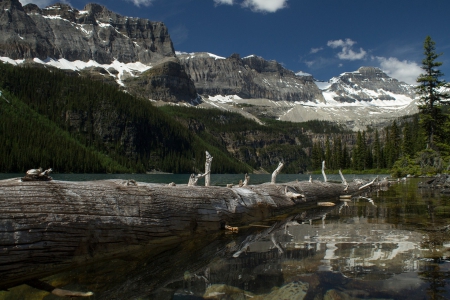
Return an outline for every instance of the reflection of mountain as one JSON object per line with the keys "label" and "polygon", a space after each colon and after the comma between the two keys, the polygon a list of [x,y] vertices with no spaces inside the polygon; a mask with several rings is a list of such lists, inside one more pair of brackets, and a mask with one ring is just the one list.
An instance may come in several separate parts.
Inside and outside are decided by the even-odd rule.
{"label": "reflection of mountain", "polygon": [[265,253],[271,257],[278,253],[278,264],[289,258],[301,259],[313,254],[320,257],[320,264],[316,265],[318,271],[327,271],[340,272],[347,276],[365,278],[389,275],[412,271],[417,271],[420,267],[421,250],[419,246],[423,239],[422,234],[399,229],[390,224],[369,224],[368,219],[355,217],[355,218],[340,220],[340,222],[326,225],[318,224],[301,224],[291,221],[286,223],[277,230],[245,246],[245,252],[239,254],[239,258],[260,257]]}
{"label": "reflection of mountain", "polygon": [[[353,218],[353,224],[343,224],[339,223],[330,225],[325,228],[321,227],[316,229],[317,235],[313,240],[316,246],[322,248],[326,248],[325,255],[319,270],[338,271],[348,276],[364,278],[369,274],[386,275],[398,274],[407,271],[416,271],[419,265],[418,260],[420,256],[420,252],[419,245],[422,239],[422,235],[416,232],[412,232],[396,229],[393,225],[387,224],[372,224],[367,222],[367,219]],[[291,227],[293,235],[300,238],[295,240],[296,246],[300,246],[310,242],[303,238],[308,231],[315,230],[304,226]]]}

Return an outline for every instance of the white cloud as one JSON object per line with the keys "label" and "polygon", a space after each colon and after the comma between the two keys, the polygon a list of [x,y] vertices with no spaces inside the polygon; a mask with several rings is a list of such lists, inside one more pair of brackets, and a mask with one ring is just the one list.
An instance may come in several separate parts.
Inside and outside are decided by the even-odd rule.
{"label": "white cloud", "polygon": [[259,12],[270,12],[272,13],[284,8],[287,7],[287,1],[289,0],[245,0],[242,4],[243,7],[247,7],[254,11]]}
{"label": "white cloud", "polygon": [[234,4],[234,0],[215,0],[213,1],[217,4],[216,5],[226,4],[227,5],[232,5]]}
{"label": "white cloud", "polygon": [[386,57],[374,57],[379,63],[381,68],[385,73],[394,78],[405,82],[409,84],[416,84],[416,79],[422,72],[421,67],[415,62],[405,60],[401,61],[394,57],[384,58]]}
{"label": "white cloud", "polygon": [[126,0],[130,2],[131,2],[137,6],[140,7],[141,5],[146,6],[150,6],[154,0]]}
{"label": "white cloud", "polygon": [[323,50],[323,47],[318,47],[320,48],[311,48],[310,53],[313,54],[317,53],[322,50]]}
{"label": "white cloud", "polygon": [[355,52],[352,48],[352,46],[357,43],[356,42],[348,38],[344,40],[340,39],[341,40],[334,40],[328,41],[327,46],[328,46],[334,49],[337,48],[341,48],[341,52],[338,53],[338,57],[343,60],[358,60],[362,59],[366,57],[367,52],[362,48],[359,49],[359,52]]}
{"label": "white cloud", "polygon": [[339,40],[334,40],[328,41],[327,46],[331,47],[332,48],[336,48],[340,47],[344,48],[345,47],[349,47],[353,46],[356,42],[348,38],[345,41],[341,39]]}
{"label": "white cloud", "polygon": [[27,4],[31,3],[35,4],[41,8],[48,6],[57,2],[62,3],[69,4],[69,1],[61,0],[63,1],[47,0],[20,0],[20,1],[23,6]]}

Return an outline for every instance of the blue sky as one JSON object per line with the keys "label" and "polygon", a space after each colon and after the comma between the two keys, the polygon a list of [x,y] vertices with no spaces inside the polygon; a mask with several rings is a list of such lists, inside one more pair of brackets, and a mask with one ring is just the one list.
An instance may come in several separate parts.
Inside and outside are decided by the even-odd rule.
{"label": "blue sky", "polygon": [[[225,57],[237,52],[243,57],[254,54],[269,60],[275,60],[294,72],[303,71],[311,74],[318,79],[327,80],[344,72],[357,70],[361,66],[374,66],[379,67],[391,76],[409,83],[414,83],[417,76],[421,71],[420,66],[423,55],[423,41],[428,34],[436,42],[437,52],[444,54],[437,60],[444,63],[440,69],[445,73],[445,80],[450,81],[450,1],[446,0],[266,0],[118,0],[112,1],[100,0],[94,1],[70,0],[65,2],[78,9],[90,2],[98,3],[119,14],[126,16],[138,17],[164,22],[168,28],[176,51],[191,52],[208,52]],[[21,0],[22,4],[31,3],[44,7],[59,1],[41,0]]]}

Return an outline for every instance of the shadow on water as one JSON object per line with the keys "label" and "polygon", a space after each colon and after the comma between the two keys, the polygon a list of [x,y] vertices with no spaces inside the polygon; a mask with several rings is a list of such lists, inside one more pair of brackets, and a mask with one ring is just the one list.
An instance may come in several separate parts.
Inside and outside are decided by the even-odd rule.
{"label": "shadow on water", "polygon": [[[161,248],[159,253],[143,252],[104,262],[98,262],[49,277],[45,281],[68,289],[93,291],[94,295],[90,299],[403,299],[450,299],[450,231],[448,226],[450,219],[450,198],[432,191],[417,188],[418,179],[408,179],[393,186],[387,191],[372,192],[338,203],[333,207],[321,207],[315,206],[301,207],[279,220],[273,220],[240,228],[238,233],[219,232],[215,235],[193,235],[191,240],[166,249]],[[0,292],[0,299],[59,299],[53,296],[23,285],[12,289],[8,292]]]}

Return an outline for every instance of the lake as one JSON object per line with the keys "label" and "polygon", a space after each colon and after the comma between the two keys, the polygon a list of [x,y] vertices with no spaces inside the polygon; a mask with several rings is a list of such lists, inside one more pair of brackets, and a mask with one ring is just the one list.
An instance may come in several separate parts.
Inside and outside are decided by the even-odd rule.
{"label": "lake", "polygon": [[[351,199],[347,202],[337,202],[335,207],[320,207],[309,204],[293,209],[292,213],[260,223],[239,228],[239,233],[220,232],[216,234],[193,236],[191,240],[155,253],[142,252],[112,260],[98,262],[49,277],[44,280],[62,288],[94,292],[92,299],[318,299],[450,299],[450,231],[448,227],[450,219],[450,197],[428,190],[418,189],[417,184],[422,179],[405,179],[394,185],[387,191],[372,192]],[[187,183],[189,175],[156,174],[104,175],[52,174],[54,180],[93,180],[109,178],[134,179],[138,181],[165,183]],[[23,285],[0,293],[0,299],[58,299],[57,297]],[[244,175],[213,175],[210,179],[215,186],[238,182]],[[292,175],[279,174],[277,182],[309,179],[309,175],[297,174]],[[270,181],[270,175],[251,174],[251,183],[255,184]],[[377,175],[345,175],[348,181],[357,178],[373,178]],[[339,181],[339,175],[329,175],[328,179]],[[20,174],[0,174],[1,176],[20,177]],[[313,179],[322,179],[321,175],[313,175]]]}
{"label": "lake", "polygon": [[[140,182],[155,183],[163,183],[167,184],[173,182],[176,184],[187,184],[189,179],[190,174],[66,174],[50,173],[51,177],[55,180],[68,181],[83,181],[94,180],[117,179],[122,179],[126,180],[133,179]],[[225,186],[230,183],[234,184],[238,184],[240,180],[244,180],[244,174],[211,174],[211,185],[218,186]],[[298,180],[309,180],[309,176],[311,176],[313,180],[323,180],[323,176],[320,174],[306,175],[308,174],[279,174],[276,181],[280,183]],[[259,184],[271,181],[271,174],[250,174],[250,184]],[[22,177],[26,174],[18,173],[0,173],[0,179],[17,178]],[[352,180],[356,178],[368,179],[372,179],[378,175],[353,175],[345,175],[347,180]],[[339,174],[331,174],[326,176],[329,181],[341,181]],[[198,185],[204,185],[204,178],[199,178]],[[387,175],[380,174],[379,178],[386,177]]]}

